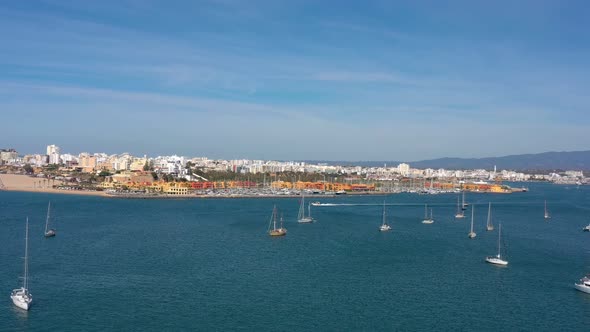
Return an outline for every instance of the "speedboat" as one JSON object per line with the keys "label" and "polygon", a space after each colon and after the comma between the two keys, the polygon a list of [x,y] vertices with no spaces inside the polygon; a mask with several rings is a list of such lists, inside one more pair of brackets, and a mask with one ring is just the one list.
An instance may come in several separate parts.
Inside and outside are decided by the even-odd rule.
{"label": "speedboat", "polygon": [[582,229],[582,230],[586,232],[590,232],[590,224],[586,226]]}
{"label": "speedboat", "polygon": [[320,206],[321,204],[321,202],[317,201],[316,202],[312,202],[311,205],[314,206]]}
{"label": "speedboat", "polygon": [[590,275],[587,275],[579,280],[579,282],[574,285],[577,290],[587,293],[590,293]]}

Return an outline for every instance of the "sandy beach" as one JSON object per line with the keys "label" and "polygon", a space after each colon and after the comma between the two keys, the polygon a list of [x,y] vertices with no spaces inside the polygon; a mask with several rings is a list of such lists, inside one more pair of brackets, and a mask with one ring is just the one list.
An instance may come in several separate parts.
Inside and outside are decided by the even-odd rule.
{"label": "sandy beach", "polygon": [[61,190],[52,188],[52,186],[62,184],[61,181],[48,180],[43,178],[36,178],[25,175],[5,174],[0,174],[0,179],[4,186],[4,190],[9,191],[16,191],[33,192],[44,193],[63,194],[82,195],[105,196],[105,192],[73,190]]}

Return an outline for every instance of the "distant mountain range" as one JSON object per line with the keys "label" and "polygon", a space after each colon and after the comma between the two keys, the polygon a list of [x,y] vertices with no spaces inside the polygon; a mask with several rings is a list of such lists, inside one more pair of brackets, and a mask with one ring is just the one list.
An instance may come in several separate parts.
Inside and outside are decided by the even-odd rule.
{"label": "distant mountain range", "polygon": [[[474,158],[443,158],[419,161],[407,162],[413,168],[417,168],[421,169],[430,168],[436,169],[440,168],[451,169],[483,169],[492,170],[496,164],[498,170],[586,170],[590,170],[590,151],[574,151],[570,152],[549,152],[534,154],[530,154],[512,155],[500,157]],[[312,163],[325,163],[331,165],[376,167],[386,164],[389,166],[396,166],[402,162],[398,161],[359,161],[355,162],[345,161],[306,161]]]}

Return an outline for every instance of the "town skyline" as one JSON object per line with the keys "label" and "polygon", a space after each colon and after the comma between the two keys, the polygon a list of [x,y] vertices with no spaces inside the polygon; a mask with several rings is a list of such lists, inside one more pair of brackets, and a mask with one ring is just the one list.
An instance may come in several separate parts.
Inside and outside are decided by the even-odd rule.
{"label": "town skyline", "polygon": [[315,160],[380,160],[386,155],[409,161],[445,157],[481,157],[552,151],[587,151],[587,129],[590,124],[589,101],[584,88],[590,84],[589,23],[582,14],[589,5],[584,2],[550,2],[540,7],[536,1],[487,3],[460,2],[425,6],[409,3],[301,2],[288,3],[215,1],[162,3],[125,1],[96,3],[27,1],[0,4],[2,40],[0,47],[0,89],[3,126],[0,141],[9,146],[18,143],[20,151],[35,151],[40,141],[52,141],[70,151],[119,151],[155,155],[172,151],[186,156],[196,151],[213,158],[237,158]]}
{"label": "town skyline", "polygon": [[276,162],[291,165],[337,166],[350,167],[388,168],[399,164],[410,163],[418,169],[442,169],[459,170],[478,169],[495,170],[498,165],[501,170],[537,171],[542,170],[587,170],[590,163],[590,151],[548,152],[536,154],[530,154],[503,156],[483,158],[442,158],[418,161],[396,160],[392,159],[369,161],[346,161],[279,159],[242,158],[214,158],[200,154],[182,155],[170,153],[156,155],[136,154],[128,152],[108,153],[104,151],[97,151],[91,152],[87,151],[79,152],[67,151],[56,145],[46,145],[46,153],[23,153],[12,148],[0,148],[0,164],[5,163],[17,165],[32,164],[39,166],[53,164],[62,164],[71,165],[79,164],[81,159],[95,158],[102,161],[116,157],[130,158],[134,160],[144,160],[134,167],[141,170],[144,161],[170,158],[174,159],[191,160],[200,160],[212,162],[232,163],[238,165],[271,163]]}

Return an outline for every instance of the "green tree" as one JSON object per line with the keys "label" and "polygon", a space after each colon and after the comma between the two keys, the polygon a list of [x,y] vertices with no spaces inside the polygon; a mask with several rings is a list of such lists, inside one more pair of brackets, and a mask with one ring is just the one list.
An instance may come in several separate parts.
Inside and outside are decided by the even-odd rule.
{"label": "green tree", "polygon": [[151,170],[151,168],[147,160],[146,161],[143,167],[143,171],[147,171]]}
{"label": "green tree", "polygon": [[29,164],[25,164],[23,167],[23,168],[27,174],[29,174],[33,173],[34,170],[33,169],[31,165]]}
{"label": "green tree", "polygon": [[109,176],[112,174],[107,170],[102,170],[99,174],[98,176],[100,177],[104,177]]}

